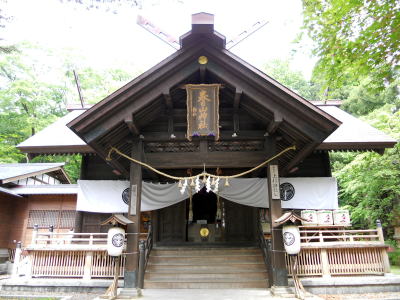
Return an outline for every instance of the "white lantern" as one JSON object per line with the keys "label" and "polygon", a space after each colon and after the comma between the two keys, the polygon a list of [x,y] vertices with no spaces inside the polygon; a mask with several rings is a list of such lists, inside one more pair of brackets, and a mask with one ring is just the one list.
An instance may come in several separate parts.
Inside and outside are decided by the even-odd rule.
{"label": "white lantern", "polygon": [[300,235],[299,228],[295,225],[285,225],[282,230],[284,246],[286,251],[289,255],[297,255],[300,251]]}
{"label": "white lantern", "polygon": [[112,256],[120,256],[122,253],[124,246],[125,235],[125,231],[123,228],[117,227],[113,227],[108,230],[107,244],[107,250],[109,255]]}

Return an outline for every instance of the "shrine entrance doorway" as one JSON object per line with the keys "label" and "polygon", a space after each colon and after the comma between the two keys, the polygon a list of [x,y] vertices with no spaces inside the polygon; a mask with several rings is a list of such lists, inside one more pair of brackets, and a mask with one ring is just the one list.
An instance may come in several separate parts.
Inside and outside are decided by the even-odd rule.
{"label": "shrine entrance doorway", "polygon": [[[211,192],[207,192],[203,189],[193,195],[192,202],[192,214],[190,211],[190,200],[188,199],[177,204],[158,210],[153,214],[154,219],[155,239],[156,244],[163,245],[224,245],[253,245],[256,241],[257,225],[258,217],[257,208],[243,205],[226,200]],[[191,213],[193,217],[190,218]]]}

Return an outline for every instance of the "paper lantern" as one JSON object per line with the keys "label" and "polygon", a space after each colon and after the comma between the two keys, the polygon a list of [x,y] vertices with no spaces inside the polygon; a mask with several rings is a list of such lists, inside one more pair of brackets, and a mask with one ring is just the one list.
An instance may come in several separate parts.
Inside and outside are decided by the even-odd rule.
{"label": "paper lantern", "polygon": [[297,255],[300,251],[300,232],[298,227],[294,225],[285,225],[282,230],[284,246],[286,251],[289,255]]}
{"label": "paper lantern", "polygon": [[321,225],[333,225],[333,220],[332,211],[326,210],[320,210],[322,211],[318,211],[317,216],[318,214],[318,224]]}
{"label": "paper lantern", "polygon": [[347,226],[351,225],[349,211],[347,210],[335,210],[333,213],[334,224],[336,225],[340,225]]}
{"label": "paper lantern", "polygon": [[107,250],[109,255],[112,256],[119,256],[122,254],[125,238],[125,231],[123,228],[117,227],[113,227],[108,230],[107,244]]}
{"label": "paper lantern", "polygon": [[301,212],[301,216],[302,218],[307,220],[308,221],[303,221],[302,219],[302,225],[309,226],[318,225],[318,220],[317,211],[313,210],[302,210]]}

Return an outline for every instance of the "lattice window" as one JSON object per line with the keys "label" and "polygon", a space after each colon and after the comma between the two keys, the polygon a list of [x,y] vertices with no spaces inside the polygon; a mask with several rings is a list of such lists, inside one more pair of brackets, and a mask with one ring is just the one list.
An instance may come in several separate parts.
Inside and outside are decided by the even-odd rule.
{"label": "lattice window", "polygon": [[198,143],[188,142],[150,142],[145,144],[145,152],[150,153],[155,153],[166,152],[170,153],[183,152],[197,152],[199,151],[199,147]]}
{"label": "lattice window", "polygon": [[75,221],[76,211],[72,210],[64,210],[60,212],[60,219],[59,228],[74,228],[75,224]]}
{"label": "lattice window", "polygon": [[217,152],[222,151],[247,151],[251,152],[256,151],[263,151],[264,149],[264,141],[223,141],[219,142],[215,142],[211,144],[210,143],[209,151],[213,151]]}
{"label": "lattice window", "polygon": [[75,210],[67,210],[63,211],[57,210],[30,210],[28,220],[28,228],[33,228],[36,223],[40,228],[47,228],[52,225],[55,228],[70,228],[74,227],[75,219]]}

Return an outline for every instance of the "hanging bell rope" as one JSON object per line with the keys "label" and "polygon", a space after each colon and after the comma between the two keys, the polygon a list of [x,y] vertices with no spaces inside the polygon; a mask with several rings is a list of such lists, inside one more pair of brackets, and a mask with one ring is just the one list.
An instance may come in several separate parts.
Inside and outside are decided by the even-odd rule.
{"label": "hanging bell rope", "polygon": [[228,179],[234,178],[241,177],[248,174],[253,172],[258,169],[263,167],[270,162],[276,159],[285,153],[291,150],[296,150],[296,146],[292,146],[288,147],[260,164],[246,171],[234,175],[226,176],[222,176],[209,173],[205,171],[205,166],[203,172],[199,174],[187,177],[181,177],[173,176],[158,170],[155,168],[145,163],[128,156],[114,147],[111,147],[106,158],[107,161],[111,161],[113,160],[112,156],[113,152],[131,161],[151,170],[156,173],[160,175],[171,179],[180,181],[196,179],[201,175],[205,180],[207,176],[213,178],[219,178],[226,179],[226,182],[228,182]]}

